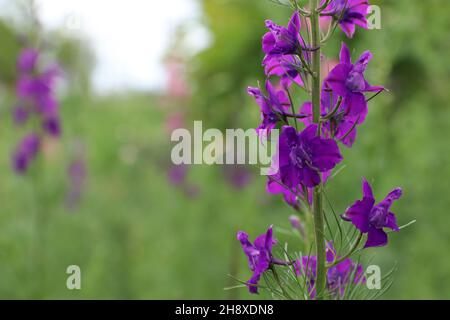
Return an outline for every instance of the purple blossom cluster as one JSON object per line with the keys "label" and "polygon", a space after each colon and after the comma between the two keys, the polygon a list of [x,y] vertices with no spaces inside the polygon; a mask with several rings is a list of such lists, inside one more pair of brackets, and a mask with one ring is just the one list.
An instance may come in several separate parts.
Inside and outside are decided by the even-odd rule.
{"label": "purple blossom cluster", "polygon": [[[346,287],[352,282],[356,284],[366,283],[362,265],[356,263],[350,258],[341,259],[337,254],[333,246],[332,242],[328,242],[326,248],[326,262],[332,266],[328,270],[326,276],[326,282],[327,288],[330,294],[338,298],[344,296]],[[317,277],[316,271],[317,261],[317,256],[312,255],[310,256],[304,256],[296,260],[294,264],[295,270],[298,276],[305,277],[308,290],[309,299],[316,299],[316,294],[315,281]]]}
{"label": "purple blossom cluster", "polygon": [[[14,109],[13,114],[16,124],[23,126],[28,122],[39,123],[39,126],[33,128],[33,132],[22,139],[19,143],[13,155],[13,164],[14,170],[18,173],[25,173],[31,163],[38,153],[41,145],[41,141],[44,135],[56,138],[60,136],[61,132],[59,113],[59,105],[55,95],[55,88],[56,80],[60,73],[58,66],[51,66],[44,68],[40,68],[40,53],[36,49],[30,48],[26,48],[21,51],[17,60],[17,70],[18,74],[16,86],[16,93],[18,100],[17,106]],[[33,114],[37,121],[29,119]]]}
{"label": "purple blossom cluster", "polygon": [[[331,18],[338,20],[339,28],[345,33],[348,38],[352,38],[355,34],[356,26],[366,29],[368,28],[367,23],[367,13],[369,8],[369,4],[368,0],[332,0],[326,8],[322,13],[321,19],[328,20]],[[321,2],[322,6],[326,0],[322,0]]]}
{"label": "purple blossom cluster", "polygon": [[[267,20],[266,25],[268,32],[262,37],[262,50],[266,54],[262,62],[266,77],[264,89],[250,86],[247,91],[260,107],[261,123],[257,129],[259,134],[268,134],[275,129],[280,129],[278,148],[278,173],[268,177],[267,192],[271,194],[281,194],[287,204],[296,210],[309,215],[314,204],[313,195],[326,183],[332,172],[344,159],[339,146],[352,147],[356,141],[358,128],[364,124],[368,113],[368,102],[375,96],[385,90],[383,86],[373,86],[366,79],[365,74],[372,56],[371,51],[365,51],[356,61],[352,61],[351,53],[346,44],[342,43],[339,62],[327,74],[320,76],[320,72],[315,73],[312,69],[320,53],[313,55],[317,48],[303,37],[302,24],[301,16],[307,11],[298,10],[293,13],[286,27]],[[371,186],[363,178],[363,199],[357,201],[341,215],[343,221],[351,222],[360,233],[354,249],[358,246],[361,239],[367,235],[364,248],[385,246],[389,240],[385,228],[399,232],[395,216],[391,209],[393,202],[402,196],[402,189],[396,188],[376,205]],[[252,276],[247,282],[250,293],[258,293],[258,283],[263,273],[277,265],[288,266],[293,264],[298,275],[304,275],[308,280],[308,293],[311,299],[316,297],[315,281],[317,277],[319,255],[304,256],[293,262],[277,260],[273,257],[272,248],[276,244],[271,226],[265,234],[261,235],[251,244],[247,233],[240,231],[237,236],[247,257]],[[367,29],[367,17],[369,5],[368,0],[323,0],[315,10],[321,20],[330,20],[350,38],[354,36],[357,26]],[[365,282],[362,266],[357,264],[350,259],[351,252],[343,257],[338,255],[331,242],[327,242],[325,252],[326,260],[322,254],[322,261],[327,264],[325,276],[326,287],[329,293],[336,296],[343,296],[346,286],[353,282],[357,284]],[[295,106],[292,93],[295,88],[300,88],[315,97],[315,111],[310,100]],[[304,235],[304,226],[295,219],[291,223]],[[312,94],[310,78],[318,79],[319,83]],[[310,22],[305,18],[309,30],[312,26]]]}
{"label": "purple blossom cluster", "polygon": [[[237,238],[240,242],[244,252],[247,257],[249,268],[253,273],[251,278],[247,281],[247,285],[249,292],[254,294],[258,293],[258,284],[263,273],[277,265],[286,266],[293,265],[297,277],[305,277],[307,281],[308,291],[309,298],[314,299],[316,295],[314,283],[317,276],[316,271],[317,257],[313,255],[309,256],[304,256],[293,261],[285,261],[275,258],[273,254],[273,248],[277,241],[273,235],[273,229],[271,225],[266,233],[258,236],[252,244],[249,240],[249,236],[246,232],[238,231]],[[349,258],[342,259],[337,254],[331,242],[328,241],[326,251],[327,262],[331,265],[327,272],[327,286],[330,294],[339,297],[344,295],[346,286],[352,281],[356,284],[365,283],[365,279],[362,266],[356,263]]]}

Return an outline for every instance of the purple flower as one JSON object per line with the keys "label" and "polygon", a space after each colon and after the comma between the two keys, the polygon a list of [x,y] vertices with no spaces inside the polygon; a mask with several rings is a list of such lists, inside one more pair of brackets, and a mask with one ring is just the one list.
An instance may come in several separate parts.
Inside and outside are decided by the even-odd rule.
{"label": "purple flower", "polygon": [[372,86],[364,79],[364,74],[368,64],[372,57],[372,54],[368,51],[364,52],[356,63],[352,65],[349,48],[343,42],[340,55],[340,62],[329,74],[325,81],[325,86],[330,88],[335,93],[343,98],[343,103],[348,109],[346,114],[352,118],[356,117],[358,119],[357,123],[361,125],[364,121],[368,111],[367,104],[364,94],[366,92],[378,92],[384,90],[384,88],[379,86]]}
{"label": "purple flower", "polygon": [[18,107],[15,107],[13,112],[13,116],[15,123],[20,125],[25,123],[28,119],[29,113],[27,109],[25,107],[21,106],[16,106]]}
{"label": "purple flower", "polygon": [[40,148],[40,139],[38,135],[34,134],[30,134],[21,140],[15,151],[13,155],[13,164],[14,170],[18,173],[25,173],[29,166],[30,162],[34,160]]}
{"label": "purple flower", "polygon": [[188,171],[188,166],[184,164],[179,164],[181,165],[174,165],[170,167],[167,176],[168,174],[168,180],[172,185],[177,186],[181,185],[185,183]]}
{"label": "purple flower", "polygon": [[20,77],[17,83],[16,92],[17,90],[17,95],[21,101],[25,101],[31,103],[35,106],[35,111],[43,113],[54,113],[58,110],[58,105],[54,96],[54,86],[55,80],[58,75],[57,69],[49,69],[43,73],[35,75],[25,74]]}
{"label": "purple flower", "polygon": [[368,0],[333,0],[327,7],[322,14],[327,16],[331,16],[338,21],[339,25],[342,30],[349,38],[353,38],[355,31],[357,25],[367,30],[367,16],[368,12],[369,4]]}
{"label": "purple flower", "polygon": [[315,299],[316,295],[315,283],[317,276],[316,277],[317,271],[316,273],[317,267],[317,256],[302,256],[302,258],[295,261],[294,266],[297,276],[301,277],[305,277],[306,280],[306,284],[308,288],[308,294],[311,299]]}
{"label": "purple flower", "polygon": [[44,130],[51,136],[55,137],[59,137],[61,134],[61,130],[60,121],[58,117],[56,116],[44,116],[43,122],[42,125]]}
{"label": "purple flower", "polygon": [[306,203],[312,204],[312,197],[313,193],[311,188],[306,188],[300,184],[294,187],[288,187],[282,183],[280,173],[275,175],[269,176],[267,181],[266,188],[267,192],[274,195],[282,194],[285,202],[290,206],[299,212],[301,208],[301,202]]}
{"label": "purple flower", "polygon": [[73,161],[70,165],[68,169],[69,184],[69,188],[68,192],[66,196],[66,202],[69,209],[73,210],[79,205],[82,193],[83,187],[85,183],[86,175],[86,164],[84,158],[80,157],[80,158]]}
{"label": "purple flower", "polygon": [[[358,265],[349,258],[342,261],[336,265],[329,268],[327,274],[327,287],[329,292],[333,294],[342,296],[345,294],[345,290],[346,286],[350,283],[352,279],[355,284],[361,283],[365,283],[366,279],[365,279],[363,270],[362,265]],[[331,242],[327,242],[327,253],[326,259],[329,264],[333,263],[336,259],[340,259],[341,257],[337,255],[335,250]]]}
{"label": "purple flower", "polygon": [[249,268],[253,273],[252,277],[247,282],[249,292],[254,294],[258,293],[258,285],[261,275],[268,269],[273,261],[272,256],[272,248],[276,241],[273,237],[272,225],[266,233],[261,235],[256,238],[253,245],[249,240],[247,233],[240,231],[237,234],[237,238],[241,243],[244,252],[248,259]]}
{"label": "purple flower", "polygon": [[283,55],[296,54],[301,48],[301,43],[300,30],[301,26],[300,21],[300,17],[298,12],[294,12],[288,24],[287,28],[282,26],[277,25],[270,20],[266,20],[266,27],[270,30],[263,37],[262,44],[262,48],[265,53],[269,55]]}
{"label": "purple flower", "polygon": [[[349,109],[345,103],[341,103],[336,112],[327,121],[323,122],[321,129],[322,129],[322,135],[327,138],[333,138],[342,142],[346,147],[351,147],[355,141],[357,132],[358,118],[349,114]],[[325,85],[322,91],[321,98],[321,116],[324,117],[331,114],[334,110],[338,102],[338,97],[332,90],[328,89]],[[312,102],[305,102],[301,108],[300,113],[307,116],[307,117],[301,120],[306,126],[312,124]]]}
{"label": "purple flower", "polygon": [[303,82],[301,76],[299,72],[299,68],[301,68],[301,61],[297,56],[293,55],[266,55],[263,61],[263,65],[265,68],[265,73],[268,77],[273,76],[277,76],[281,78],[280,82],[283,88],[288,88],[294,83],[300,86],[303,86]]}
{"label": "purple flower", "polygon": [[282,118],[282,114],[289,109],[290,105],[289,99],[285,91],[281,90],[277,91],[272,85],[268,79],[266,85],[267,97],[263,95],[263,94],[259,88],[249,87],[247,92],[254,97],[257,103],[260,107],[262,121],[261,125],[256,129],[259,131],[269,131],[273,129],[278,123]]}
{"label": "purple flower", "polygon": [[[362,265],[357,264],[349,258],[347,258],[336,265],[329,268],[327,274],[326,284],[329,293],[336,296],[344,296],[346,286],[349,285],[353,278],[354,284],[364,283],[366,280],[363,273]],[[303,256],[301,260],[296,260],[294,266],[298,276],[305,276],[307,281],[309,295],[311,299],[315,299],[316,295],[315,283],[317,275],[316,273],[317,263],[317,256]],[[335,250],[331,242],[328,242],[326,246],[326,260],[328,264],[332,264],[335,260],[340,259]]]}
{"label": "purple flower", "polygon": [[17,68],[20,73],[30,73],[35,69],[39,56],[39,52],[36,50],[32,48],[26,48],[21,51],[18,58],[17,63]]}
{"label": "purple flower", "polygon": [[300,200],[298,196],[296,191],[283,185],[279,174],[273,176],[269,176],[267,181],[266,188],[267,192],[274,195],[282,194],[285,202],[290,206],[296,210],[300,210]]}
{"label": "purple flower", "polygon": [[298,230],[302,228],[302,225],[299,217],[295,215],[291,215],[290,217],[289,215],[289,220],[291,224],[292,228],[297,229],[299,229]]}
{"label": "purple flower", "polygon": [[363,178],[362,186],[363,192],[363,199],[357,201],[350,207],[346,211],[342,216],[343,219],[347,221],[351,221],[361,233],[367,233],[368,237],[364,248],[384,246],[388,243],[388,238],[384,228],[388,228],[397,232],[399,231],[394,213],[391,212],[390,209],[394,201],[399,199],[402,195],[402,188],[397,188],[393,190],[379,203],[375,205],[375,199],[370,184]]}
{"label": "purple flower", "polygon": [[224,168],[224,175],[226,179],[230,184],[235,189],[239,190],[244,188],[251,182],[252,176],[251,172],[246,167],[235,165],[226,165]]}
{"label": "purple flower", "polygon": [[331,171],[342,159],[338,145],[334,140],[323,138],[317,135],[318,127],[316,124],[312,124],[299,133],[294,128],[287,126],[283,126],[279,141],[279,169],[281,180],[287,187],[296,188],[300,183],[309,188],[316,187],[321,181],[320,173]]}
{"label": "purple flower", "polygon": [[17,62],[17,66],[19,73],[16,85],[16,94],[19,100],[21,107],[16,109],[14,113],[14,117],[17,123],[21,124],[25,122],[30,111],[39,114],[43,130],[51,136],[58,137],[61,133],[61,129],[59,115],[59,105],[54,92],[55,80],[61,74],[60,69],[56,66],[51,66],[42,71],[36,68],[39,57],[39,52],[34,49],[24,49],[19,56]]}

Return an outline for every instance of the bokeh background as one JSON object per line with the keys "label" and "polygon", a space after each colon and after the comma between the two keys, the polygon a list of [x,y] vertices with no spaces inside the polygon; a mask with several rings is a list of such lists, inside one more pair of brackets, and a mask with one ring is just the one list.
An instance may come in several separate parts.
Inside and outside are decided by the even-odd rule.
{"label": "bokeh background", "polygon": [[[50,1],[1,0],[0,26],[0,298],[207,299],[251,298],[245,289],[227,291],[223,288],[237,284],[227,274],[245,279],[249,276],[245,259],[235,238],[235,232],[243,228],[253,237],[272,224],[286,229],[291,211],[279,197],[265,194],[265,177],[258,176],[258,168],[206,166],[172,167],[170,160],[170,132],[177,127],[192,127],[193,120],[202,120],[205,128],[252,128],[259,123],[258,107],[246,93],[246,87],[264,80],[260,40],[265,31],[264,20],[269,18],[283,25],[290,15],[289,9],[264,0],[178,0],[170,6],[163,1]],[[372,83],[385,85],[391,92],[379,96],[370,104],[370,115],[353,148],[344,151],[346,168],[334,179],[329,192],[336,210],[342,211],[360,195],[360,177],[364,176],[373,181],[376,195],[380,198],[394,186],[402,186],[406,194],[394,207],[401,225],[417,219],[415,224],[392,236],[388,248],[369,250],[368,255],[386,271],[397,263],[396,281],[384,298],[450,299],[450,184],[450,54],[450,2],[446,0],[371,0],[382,8],[382,29],[357,33],[353,40],[347,40],[356,55],[369,48],[375,54],[367,74]],[[51,60],[58,62],[64,72],[58,87],[63,133],[60,139],[46,139],[42,152],[25,175],[17,175],[11,168],[11,154],[26,130],[15,125],[12,114],[15,105],[16,59],[21,47],[36,46]],[[82,290],[67,290],[66,285],[66,267],[73,264],[80,265],[82,272]],[[326,48],[326,54],[335,58],[344,37],[340,32]],[[80,168],[76,179],[73,172],[76,165]]]}

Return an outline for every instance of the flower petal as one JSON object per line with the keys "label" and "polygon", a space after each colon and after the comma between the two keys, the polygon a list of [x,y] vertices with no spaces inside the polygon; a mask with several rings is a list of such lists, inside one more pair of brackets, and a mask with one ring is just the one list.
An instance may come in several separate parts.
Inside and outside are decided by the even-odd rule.
{"label": "flower petal", "polygon": [[374,199],[372,188],[371,186],[366,179],[366,178],[363,177],[362,184],[363,195],[365,198],[369,198]]}
{"label": "flower petal", "polygon": [[347,45],[343,42],[341,47],[340,56],[340,62],[344,64],[351,64],[351,56],[350,51]]}
{"label": "flower petal", "polygon": [[319,173],[315,170],[313,170],[307,167],[306,167],[301,170],[302,175],[302,181],[306,187],[311,188],[312,188],[320,184],[321,181]]}
{"label": "flower petal", "polygon": [[351,207],[348,207],[344,215],[344,219],[350,220],[360,232],[365,233],[369,232],[369,215],[371,210],[373,206],[374,200],[369,198],[365,198],[361,200],[357,200]]}
{"label": "flower petal", "polygon": [[398,227],[395,214],[391,212],[389,212],[387,218],[387,222],[385,227],[390,228],[392,230],[397,232],[400,231],[399,227]]}
{"label": "flower petal", "polygon": [[352,64],[343,64],[341,63],[336,66],[329,74],[326,80],[327,85],[337,94],[344,97],[350,92],[346,86],[346,81],[348,76],[352,69]]}
{"label": "flower petal", "polygon": [[331,139],[324,139],[317,136],[311,143],[312,164],[316,168],[321,172],[324,172],[333,169],[337,164],[343,160],[338,146],[335,140]]}
{"label": "flower petal", "polygon": [[365,120],[366,117],[368,113],[368,105],[365,98],[364,94],[363,94],[359,92],[353,92],[347,96],[345,101],[348,105],[349,112],[349,116],[358,118],[358,124],[362,124]]}
{"label": "flower petal", "polygon": [[371,227],[368,232],[368,238],[364,247],[364,248],[385,246],[387,244],[388,240],[387,234],[381,229],[379,229]]}

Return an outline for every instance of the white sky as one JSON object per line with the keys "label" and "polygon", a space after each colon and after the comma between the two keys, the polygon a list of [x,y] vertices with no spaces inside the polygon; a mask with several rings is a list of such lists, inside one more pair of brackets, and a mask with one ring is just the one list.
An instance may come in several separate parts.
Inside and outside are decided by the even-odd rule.
{"label": "white sky", "polygon": [[[93,74],[93,79],[96,89],[102,92],[125,89],[160,89],[164,87],[164,70],[161,64],[161,59],[170,42],[170,37],[178,24],[187,21],[192,21],[199,16],[199,7],[196,0],[37,0],[41,22],[48,28],[61,27],[67,28],[67,32],[81,32],[84,36],[88,37],[97,57],[97,67]],[[207,32],[198,26],[192,30],[190,37],[193,47],[202,48],[207,42]],[[10,4],[20,0],[0,0],[0,7],[5,8],[4,4]]]}

